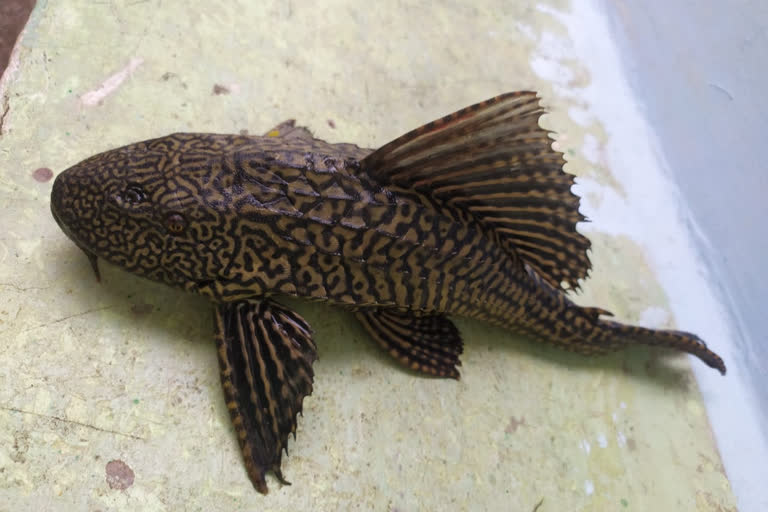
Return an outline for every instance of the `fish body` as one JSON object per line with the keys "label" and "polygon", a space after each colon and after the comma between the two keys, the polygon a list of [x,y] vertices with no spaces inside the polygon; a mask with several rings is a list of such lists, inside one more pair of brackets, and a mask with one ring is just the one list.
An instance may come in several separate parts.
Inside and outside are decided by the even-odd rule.
{"label": "fish body", "polygon": [[640,328],[606,320],[607,310],[577,306],[565,293],[589,272],[588,240],[575,230],[582,219],[561,154],[553,150],[548,134],[537,125],[542,110],[534,93],[520,92],[503,95],[456,112],[406,134],[375,151],[350,144],[330,144],[315,138],[306,130],[288,121],[262,136],[183,133],[132,144],[90,158],[60,174],[53,185],[51,208],[55,219],[70,238],[87,253],[95,268],[98,257],[136,274],[209,297],[215,305],[214,322],[225,397],[240,441],[247,470],[256,489],[266,493],[265,471],[272,469],[281,481],[280,458],[305,396],[311,392],[316,349],[309,325],[294,312],[278,304],[279,296],[291,296],[325,302],[352,310],[375,341],[407,367],[432,375],[457,378],[463,341],[448,317],[455,315],[486,321],[581,354],[603,354],[634,343],[664,346],[691,353],[724,373],[724,362],[693,334]]}

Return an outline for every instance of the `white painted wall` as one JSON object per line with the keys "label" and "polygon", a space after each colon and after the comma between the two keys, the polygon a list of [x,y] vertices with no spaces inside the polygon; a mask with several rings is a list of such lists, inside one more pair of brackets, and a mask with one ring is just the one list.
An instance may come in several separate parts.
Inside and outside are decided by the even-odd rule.
{"label": "white painted wall", "polygon": [[673,2],[653,0],[644,3],[602,1],[621,51],[622,64],[637,99],[657,136],[670,171],[692,212],[702,255],[711,267],[738,329],[736,354],[749,372],[760,401],[764,423],[768,424],[768,272],[768,169],[765,152],[768,127],[768,2],[760,0],[738,0],[727,2],[684,0]]}
{"label": "white painted wall", "polygon": [[[583,200],[583,210],[594,222],[594,229],[629,236],[644,247],[667,293],[678,324],[700,334],[727,361],[729,372],[725,378],[694,364],[726,470],[742,511],[768,511],[766,464],[768,457],[768,346],[765,333],[768,329],[768,274],[763,263],[768,260],[768,179],[763,154],[768,128],[768,2],[743,0],[728,2],[677,1],[619,2],[600,0],[573,0],[570,14],[554,12],[568,28],[573,47],[562,41],[542,51],[567,53],[588,65],[592,81],[588,87],[574,92],[608,131],[607,163],[628,194],[620,197],[584,179],[579,182],[581,197],[602,196],[598,205]],[[549,60],[556,62],[559,55],[544,55],[533,67],[557,82],[557,73],[546,67]]]}

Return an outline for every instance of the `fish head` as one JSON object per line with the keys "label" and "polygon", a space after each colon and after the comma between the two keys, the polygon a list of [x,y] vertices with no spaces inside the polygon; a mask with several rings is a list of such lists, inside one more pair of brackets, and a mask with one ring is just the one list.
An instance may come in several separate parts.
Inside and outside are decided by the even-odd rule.
{"label": "fish head", "polygon": [[193,134],[178,134],[132,144],[93,156],[60,173],[54,181],[51,197],[52,215],[66,235],[85,252],[99,278],[97,260],[102,259],[134,274],[190,291],[217,298],[222,287],[222,275],[232,257],[234,242],[224,228],[228,217],[207,198],[207,190],[214,187],[208,182],[216,145],[207,145],[204,139],[197,145]]}

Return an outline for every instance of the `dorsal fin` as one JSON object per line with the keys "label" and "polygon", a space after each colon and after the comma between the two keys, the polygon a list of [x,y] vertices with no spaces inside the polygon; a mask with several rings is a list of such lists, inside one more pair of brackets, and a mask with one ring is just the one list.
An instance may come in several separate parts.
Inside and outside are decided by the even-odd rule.
{"label": "dorsal fin", "polygon": [[296,126],[294,119],[289,119],[284,121],[265,133],[264,136],[269,137],[295,138],[302,139],[308,142],[313,142],[313,136],[307,127],[300,126]]}
{"label": "dorsal fin", "polygon": [[368,156],[361,162],[362,170],[378,182],[416,190],[431,197],[444,206],[462,209],[490,231],[507,251],[520,257],[554,287],[577,287],[579,279],[585,278],[591,266],[587,253],[591,242],[576,231],[576,224],[586,218],[578,212],[579,198],[570,191],[575,178],[563,171],[563,154],[552,149],[549,134],[539,126],[539,118],[544,113],[535,92],[522,91],[505,94],[468,107],[418,128],[392,141]]}

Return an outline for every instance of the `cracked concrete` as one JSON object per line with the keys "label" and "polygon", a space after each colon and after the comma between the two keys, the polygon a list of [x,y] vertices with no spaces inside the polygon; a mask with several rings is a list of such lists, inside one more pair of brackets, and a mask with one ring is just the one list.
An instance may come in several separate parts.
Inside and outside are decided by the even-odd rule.
{"label": "cracked concrete", "polygon": [[5,120],[7,116],[10,109],[9,101],[7,96],[2,96],[2,105],[0,105],[0,136],[3,136]]}
{"label": "cracked concrete", "polygon": [[55,416],[42,414],[30,411],[27,411],[11,407],[6,407],[0,406],[0,410],[17,413],[31,415],[73,425],[75,425],[101,432],[112,434],[137,440],[143,440],[143,437],[108,429],[103,428],[87,423],[72,420]]}

